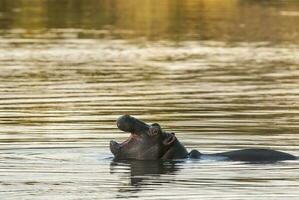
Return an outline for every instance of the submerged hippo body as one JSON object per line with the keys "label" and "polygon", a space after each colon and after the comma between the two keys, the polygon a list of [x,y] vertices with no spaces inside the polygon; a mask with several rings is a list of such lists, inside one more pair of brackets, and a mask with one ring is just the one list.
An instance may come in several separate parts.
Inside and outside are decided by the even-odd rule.
{"label": "submerged hippo body", "polygon": [[169,133],[162,130],[159,124],[156,123],[149,125],[135,118],[128,115],[124,115],[117,119],[117,125],[120,130],[131,133],[130,137],[127,140],[120,144],[114,141],[110,141],[110,149],[116,160],[157,160],[182,159],[187,158],[198,159],[202,159],[206,157],[224,160],[258,162],[269,162],[285,160],[294,160],[298,158],[290,154],[278,151],[266,149],[245,149],[212,154],[203,154],[196,150],[193,150],[189,153],[183,145],[179,142],[174,133]]}

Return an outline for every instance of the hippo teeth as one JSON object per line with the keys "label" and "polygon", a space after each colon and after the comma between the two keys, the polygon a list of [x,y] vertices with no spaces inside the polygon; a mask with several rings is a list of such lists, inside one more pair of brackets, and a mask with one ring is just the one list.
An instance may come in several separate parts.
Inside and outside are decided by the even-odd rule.
{"label": "hippo teeth", "polygon": [[133,133],[130,133],[130,136],[124,141],[120,144],[122,146],[128,143],[133,137]]}

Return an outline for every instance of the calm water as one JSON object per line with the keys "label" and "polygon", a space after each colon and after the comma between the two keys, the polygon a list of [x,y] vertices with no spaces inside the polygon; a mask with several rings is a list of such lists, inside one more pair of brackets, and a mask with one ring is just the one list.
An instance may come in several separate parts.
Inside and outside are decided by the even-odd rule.
{"label": "calm water", "polygon": [[125,198],[160,199],[280,199],[299,199],[299,161],[290,161],[273,164],[250,164],[239,162],[209,161],[159,162],[140,162],[114,163],[108,146],[111,139],[122,141],[128,136],[116,128],[115,119],[122,114],[130,114],[150,123],[157,122],[167,130],[173,131],[189,150],[194,149],[207,153],[251,147],[267,147],[299,155],[299,2],[292,0],[277,1],[231,0],[154,0],[150,1],[116,0],[0,0],[0,199],[30,200],[35,199],[105,199]]}

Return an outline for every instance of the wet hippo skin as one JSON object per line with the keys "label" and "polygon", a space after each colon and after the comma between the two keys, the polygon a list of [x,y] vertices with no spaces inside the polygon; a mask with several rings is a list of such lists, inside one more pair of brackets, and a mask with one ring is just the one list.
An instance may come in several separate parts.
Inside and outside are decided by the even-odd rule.
{"label": "wet hippo skin", "polygon": [[118,143],[114,141],[110,141],[110,149],[116,160],[157,160],[182,159],[186,158],[197,159],[202,159],[203,157],[218,158],[222,158],[222,160],[257,162],[269,162],[287,160],[294,160],[298,158],[290,154],[274,150],[266,149],[245,149],[212,154],[203,154],[196,150],[193,150],[189,153],[183,145],[177,138],[174,133],[170,133],[165,131],[156,123],[149,125],[129,115],[123,115],[117,119],[117,125],[120,130],[130,133],[130,137],[125,141],[121,143]]}

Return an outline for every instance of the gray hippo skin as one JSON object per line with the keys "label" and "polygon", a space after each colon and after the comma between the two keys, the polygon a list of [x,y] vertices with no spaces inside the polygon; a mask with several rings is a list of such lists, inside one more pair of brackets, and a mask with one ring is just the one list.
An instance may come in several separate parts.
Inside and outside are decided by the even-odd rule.
{"label": "gray hippo skin", "polygon": [[206,156],[218,158],[220,157],[225,160],[255,162],[269,162],[285,160],[294,160],[298,158],[290,154],[278,151],[266,149],[245,149],[213,154],[201,154],[198,150],[193,150],[189,153],[183,145],[179,142],[174,133],[168,133],[161,129],[160,125],[156,123],[149,125],[135,118],[128,115],[124,115],[118,118],[117,123],[118,128],[123,131],[131,134],[128,139],[120,144],[114,141],[110,141],[110,149],[116,160],[156,160],[183,159],[185,158],[200,159]]}

